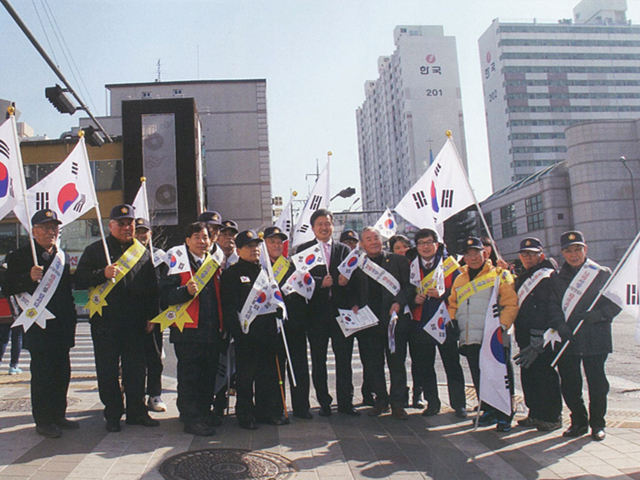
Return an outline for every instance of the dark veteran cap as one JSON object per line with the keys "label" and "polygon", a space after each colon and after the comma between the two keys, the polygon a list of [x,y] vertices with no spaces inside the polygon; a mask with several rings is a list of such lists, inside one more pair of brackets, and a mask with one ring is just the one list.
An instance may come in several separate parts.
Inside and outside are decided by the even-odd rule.
{"label": "dark veteran cap", "polygon": [[519,252],[527,251],[538,252],[542,252],[542,244],[540,240],[534,237],[527,237],[520,242]]}
{"label": "dark veteran cap", "polygon": [[43,209],[36,212],[32,217],[31,222],[32,226],[44,223],[50,222],[54,222],[59,225],[63,223],[59,220],[55,211],[48,209]]}
{"label": "dark veteran cap", "polygon": [[583,233],[579,231],[569,231],[562,234],[560,239],[561,243],[561,249],[565,249],[570,246],[575,244],[579,245],[586,246]]}
{"label": "dark veteran cap", "polygon": [[245,246],[254,241],[263,242],[262,238],[253,230],[244,230],[237,235],[235,241],[237,248],[241,248]]}
{"label": "dark veteran cap", "polygon": [[122,205],[117,205],[113,207],[110,213],[110,220],[127,219],[135,219],[135,209],[131,205],[125,204],[120,204]]}

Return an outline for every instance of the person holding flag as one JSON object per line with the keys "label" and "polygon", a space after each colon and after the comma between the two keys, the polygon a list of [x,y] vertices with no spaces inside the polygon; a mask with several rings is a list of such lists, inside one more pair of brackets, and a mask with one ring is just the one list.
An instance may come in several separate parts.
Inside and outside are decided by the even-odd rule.
{"label": "person holding flag", "polygon": [[276,317],[279,312],[257,314],[245,323],[241,323],[241,317],[247,310],[247,302],[251,303],[250,307],[259,307],[258,312],[266,303],[271,302],[270,292],[255,289],[254,284],[259,283],[259,277],[264,274],[260,261],[260,244],[264,241],[253,230],[245,230],[238,234],[235,241],[239,260],[222,273],[221,284],[221,293],[225,328],[234,337],[236,357],[236,416],[241,428],[255,431],[258,422],[276,425],[284,425],[290,423],[283,415],[283,404],[279,389],[278,364],[284,365],[281,342]]}
{"label": "person holding flag", "polygon": [[338,308],[348,308],[347,287],[348,279],[339,273],[338,268],[351,251],[346,245],[333,241],[332,236],[334,231],[333,214],[327,209],[317,209],[310,217],[309,221],[315,238],[297,248],[297,254],[317,245],[322,249],[323,262],[314,266],[309,270],[315,282],[315,289],[308,305],[308,336],[310,345],[312,362],[312,378],[320,408],[319,415],[326,417],[332,415],[331,406],[333,397],[329,394],[327,368],[327,351],[330,338],[336,362],[336,389],[339,412],[349,415],[358,416],[359,412],[353,407],[353,389],[351,364],[353,348],[353,337],[345,337],[335,318],[339,315]]}
{"label": "person holding flag", "polygon": [[148,250],[134,238],[135,226],[135,216],[133,206],[126,204],[114,206],[110,213],[109,234],[105,241],[109,254],[109,265],[105,256],[103,240],[98,240],[87,247],[80,258],[74,277],[76,288],[88,289],[91,330],[100,398],[105,407],[104,412],[107,432],[117,432],[121,430],[120,419],[125,411],[119,377],[122,367],[122,378],[126,400],[126,421],[128,425],[158,426],[159,422],[149,416],[144,402],[145,392],[145,370],[144,339],[147,321],[157,315],[157,281],[151,256]]}
{"label": "person holding flag", "polygon": [[[487,397],[480,389],[481,375],[489,376],[491,372],[480,372],[480,358],[488,309],[493,309],[492,296],[498,298],[496,307],[502,331],[496,332],[491,347],[491,351],[495,353],[497,362],[505,364],[509,382],[509,390],[513,392],[513,374],[509,357],[505,331],[514,323],[518,310],[517,296],[514,287],[514,281],[509,271],[494,266],[484,249],[481,239],[476,237],[470,237],[465,241],[463,258],[466,264],[461,269],[461,273],[453,282],[448,308],[450,319],[457,320],[460,330],[460,353],[466,357],[479,400]],[[479,409],[484,411],[479,420],[479,426],[487,426],[497,423],[497,431],[506,432],[511,430],[512,413],[508,414],[497,409],[497,407],[481,402]],[[496,376],[502,382],[495,388],[505,390],[504,375]],[[497,295],[493,295],[496,281],[499,276],[499,283]]]}
{"label": "person holding flag", "polygon": [[[571,426],[563,433],[564,437],[574,438],[586,434],[590,425],[592,438],[598,442],[605,439],[605,419],[609,386],[605,371],[605,365],[608,355],[612,350],[611,321],[620,311],[619,307],[606,297],[598,295],[611,274],[609,269],[601,266],[587,257],[587,246],[583,234],[578,231],[567,231],[560,236],[561,251],[565,261],[560,270],[551,276],[551,293],[549,299],[549,325],[557,331],[568,346],[558,363],[563,398],[571,413]],[[581,364],[584,369],[589,391],[589,413],[583,399]],[[598,303],[592,305],[598,296]],[[577,325],[583,320],[581,327]]]}
{"label": "person holding flag", "polygon": [[[440,354],[445,369],[450,404],[458,418],[467,418],[464,374],[460,362],[458,343],[460,332],[457,320],[448,321],[444,326],[439,325],[440,330],[444,329],[446,337],[441,343],[425,330],[426,326],[447,300],[451,292],[451,286],[459,274],[459,266],[453,257],[447,255],[444,244],[440,244],[437,233],[431,229],[420,229],[415,236],[417,255],[411,264],[411,278],[417,292],[412,303],[412,319],[409,336],[409,345],[412,361],[411,367],[414,380],[414,405],[417,400],[415,393],[422,391],[428,407],[421,414],[428,417],[439,413],[441,405],[438,393],[437,378],[435,368],[436,346]],[[439,290],[437,279],[439,273],[445,281]]]}
{"label": "person holding flag", "polygon": [[[404,257],[384,251],[379,231],[372,227],[366,227],[362,230],[360,245],[365,254],[358,269],[354,271],[349,281],[350,299],[354,313],[358,313],[359,309],[368,306],[378,319],[379,323],[357,333],[361,358],[364,368],[364,379],[375,395],[375,406],[368,411],[368,416],[379,416],[391,407],[393,417],[399,420],[405,420],[409,417],[404,409],[407,385],[405,364],[406,350],[406,333],[400,332],[402,323],[398,319],[395,330],[389,326],[396,318],[404,316],[403,311],[414,295],[413,288],[409,281],[409,261]],[[387,391],[384,368],[386,356],[390,371],[391,385],[390,395]],[[395,350],[388,346],[394,341],[388,336],[395,337]],[[397,349],[400,343],[405,347]],[[399,340],[402,335],[404,340]]]}
{"label": "person holding flag", "polygon": [[562,400],[558,373],[551,365],[554,355],[552,349],[544,346],[543,334],[549,327],[549,301],[551,285],[550,277],[556,270],[555,265],[545,257],[540,240],[532,236],[521,240],[519,256],[525,271],[515,279],[515,287],[518,294],[519,311],[515,321],[515,338],[521,352],[515,357],[517,365],[521,366],[521,380],[525,403],[529,409],[528,417],[518,421],[519,426],[534,427],[541,431],[552,431],[562,427]]}
{"label": "person holding flag", "polygon": [[79,429],[79,423],[66,419],[67,395],[71,374],[69,351],[74,345],[77,318],[73,296],[68,255],[56,246],[59,234],[59,221],[54,211],[46,209],[35,212],[31,220],[38,264],[35,266],[29,244],[12,252],[6,257],[7,269],[2,288],[4,295],[28,295],[30,299],[43,298],[42,302],[25,309],[22,314],[33,319],[47,315],[44,325],[36,319],[38,326],[27,327],[24,336],[24,345],[31,353],[31,405],[37,433],[50,438],[61,437],[61,430]]}
{"label": "person holding flag", "polygon": [[185,233],[185,243],[187,248],[189,267],[186,271],[162,276],[159,283],[161,298],[161,307],[166,310],[178,305],[185,305],[188,318],[186,322],[171,325],[170,340],[174,347],[177,359],[177,371],[178,389],[177,404],[181,420],[184,424],[184,432],[199,436],[212,436],[215,432],[214,427],[220,425],[220,420],[213,414],[212,409],[219,354],[225,347],[221,329],[221,301],[219,293],[219,265],[209,253],[211,242],[207,225],[200,221],[187,226]]}

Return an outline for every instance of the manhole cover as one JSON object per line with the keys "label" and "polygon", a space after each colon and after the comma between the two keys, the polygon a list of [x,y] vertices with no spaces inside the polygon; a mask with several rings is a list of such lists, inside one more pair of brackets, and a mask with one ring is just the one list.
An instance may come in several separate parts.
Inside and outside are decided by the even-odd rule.
{"label": "manhole cover", "polygon": [[[31,412],[31,401],[29,397],[19,397],[21,398],[4,399],[0,400],[0,412]],[[67,400],[67,407],[78,403],[82,400],[75,398],[68,397]]]}
{"label": "manhole cover", "polygon": [[287,478],[296,471],[291,461],[284,457],[270,452],[254,451],[235,449],[208,449],[204,450],[189,451],[169,458],[163,462],[159,469],[164,478],[168,480],[194,480],[205,479],[210,480],[279,479]]}

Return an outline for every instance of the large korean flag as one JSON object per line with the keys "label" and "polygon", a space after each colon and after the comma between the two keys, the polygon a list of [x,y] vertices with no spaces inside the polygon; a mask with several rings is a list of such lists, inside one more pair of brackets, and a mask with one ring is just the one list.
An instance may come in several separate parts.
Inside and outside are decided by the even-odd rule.
{"label": "large korean flag", "polygon": [[328,161],[324,169],[318,178],[314,187],[295,226],[293,233],[292,247],[300,245],[313,239],[315,236],[310,224],[310,219],[315,210],[328,208],[330,201],[330,163]]}
{"label": "large korean flag", "polygon": [[[52,172],[39,182],[27,190],[27,198],[30,214],[42,209],[50,209],[56,212],[58,219],[62,222],[62,226],[70,223],[98,204],[93,181],[90,170],[89,161],[84,139],[82,136],[76,146],[66,159]],[[29,223],[24,205],[17,205],[14,211],[19,220],[26,228]]]}
{"label": "large korean flag", "polygon": [[463,167],[452,139],[450,136],[444,146],[432,164],[423,175],[413,186],[395,208],[395,211],[412,224],[420,228],[427,228],[436,229],[442,232],[442,225],[445,220],[464,209],[475,202],[475,198],[471,190]]}
{"label": "large korean flag", "polygon": [[22,163],[18,146],[16,142],[17,135],[15,129],[15,117],[13,115],[0,126],[0,219],[4,218],[17,205],[23,203],[23,190],[20,177],[22,168]]}

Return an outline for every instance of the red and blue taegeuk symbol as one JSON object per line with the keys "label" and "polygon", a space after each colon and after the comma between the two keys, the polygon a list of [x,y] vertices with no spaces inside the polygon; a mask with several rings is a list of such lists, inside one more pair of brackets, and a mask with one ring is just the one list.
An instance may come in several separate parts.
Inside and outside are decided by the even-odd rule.
{"label": "red and blue taegeuk symbol", "polygon": [[498,327],[494,332],[491,337],[490,344],[491,352],[495,359],[502,364],[506,364],[506,361],[502,337],[503,335],[501,327]]}
{"label": "red and blue taegeuk symbol", "polygon": [[68,183],[61,188],[58,194],[57,202],[59,210],[64,214],[78,198],[79,194],[74,183]]}
{"label": "red and blue taegeuk symbol", "polygon": [[350,323],[352,320],[350,316],[346,315],[345,314],[344,319],[347,323]]}
{"label": "red and blue taegeuk symbol", "polygon": [[280,290],[279,292],[278,290],[274,292],[274,296],[276,300],[280,301],[284,301],[283,300]]}
{"label": "red and blue taegeuk symbol", "polygon": [[171,255],[170,263],[170,267],[172,268],[176,266],[178,260],[176,256],[175,255]]}
{"label": "red and blue taegeuk symbol", "polygon": [[434,181],[432,181],[431,188],[431,203],[433,211],[437,213],[439,212],[439,206],[437,200],[437,192]]}
{"label": "red and blue taegeuk symbol", "polygon": [[315,262],[316,258],[315,254],[309,254],[305,259],[306,266],[307,265],[311,265]]}
{"label": "red and blue taegeuk symbol", "polygon": [[308,272],[304,275],[303,280],[303,281],[307,286],[311,285],[312,281],[313,280],[311,275]]}
{"label": "red and blue taegeuk symbol", "polygon": [[354,267],[357,263],[358,262],[358,258],[355,256],[348,260],[347,265],[350,268]]}
{"label": "red and blue taegeuk symbol", "polygon": [[9,173],[5,165],[0,161],[0,198],[4,198],[8,192],[9,180]]}
{"label": "red and blue taegeuk symbol", "polygon": [[441,316],[440,316],[437,321],[437,325],[440,330],[445,330],[446,324],[446,323],[445,319]]}
{"label": "red and blue taegeuk symbol", "polygon": [[391,230],[395,227],[395,223],[393,219],[392,218],[388,218],[384,223],[384,225],[387,229]]}
{"label": "red and blue taegeuk symbol", "polygon": [[267,296],[265,292],[260,292],[260,293],[257,298],[256,301],[258,304],[261,304],[265,302],[267,298]]}

